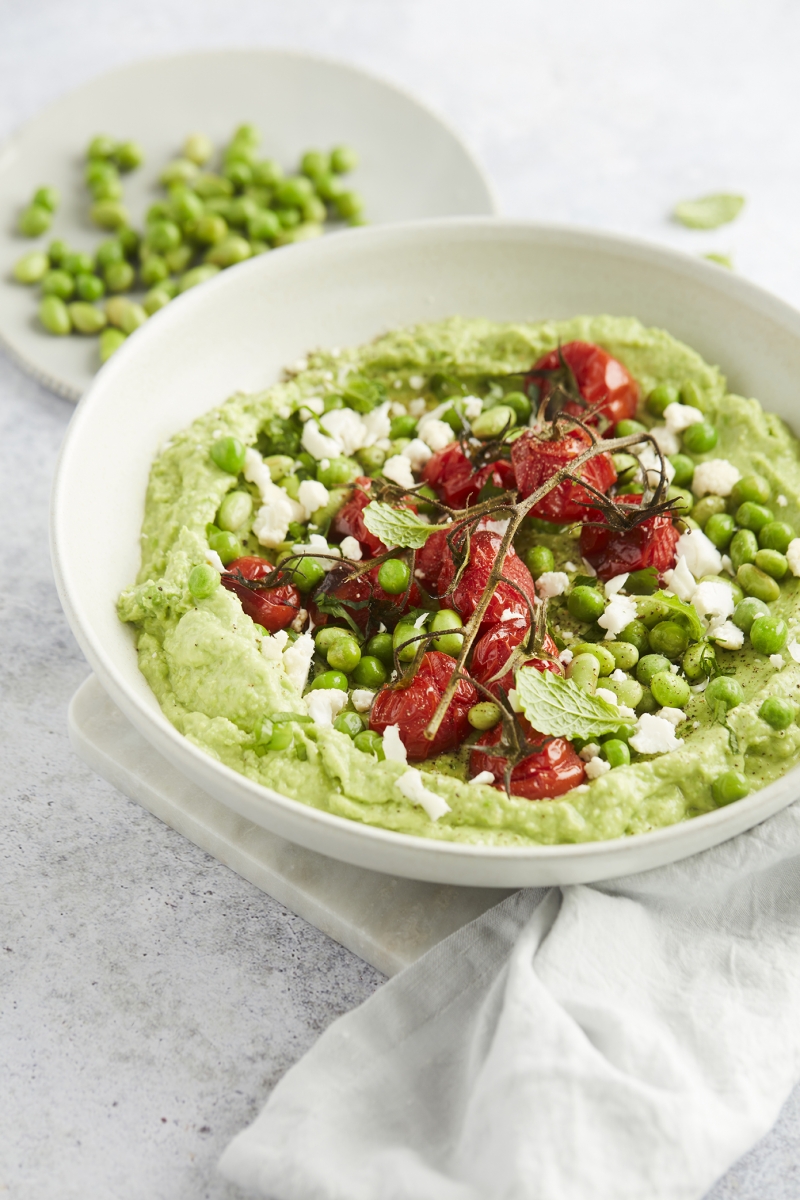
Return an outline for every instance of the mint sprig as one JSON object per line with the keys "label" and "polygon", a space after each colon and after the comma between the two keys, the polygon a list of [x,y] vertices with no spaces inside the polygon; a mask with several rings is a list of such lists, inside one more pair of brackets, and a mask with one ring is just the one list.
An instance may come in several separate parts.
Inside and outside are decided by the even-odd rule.
{"label": "mint sprig", "polygon": [[521,667],[516,674],[516,690],[519,703],[526,718],[537,731],[546,736],[589,739],[616,732],[623,723],[618,707],[603,699],[583,691],[573,680],[562,678],[548,671],[542,672],[530,667]]}
{"label": "mint sprig", "polygon": [[416,549],[422,547],[432,533],[446,529],[445,525],[428,524],[408,508],[395,508],[379,501],[373,501],[363,509],[364,523],[369,532],[378,537],[388,546]]}

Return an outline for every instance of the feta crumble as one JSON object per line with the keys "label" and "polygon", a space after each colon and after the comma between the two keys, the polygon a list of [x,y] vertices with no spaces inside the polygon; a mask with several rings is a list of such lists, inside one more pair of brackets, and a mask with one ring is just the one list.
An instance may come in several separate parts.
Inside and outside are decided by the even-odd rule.
{"label": "feta crumble", "polygon": [[287,646],[283,653],[283,664],[285,672],[291,684],[301,694],[306,683],[315,648],[313,637],[307,632],[302,634],[292,643]]}
{"label": "feta crumble", "polygon": [[470,395],[465,397],[462,402],[463,410],[464,414],[469,421],[472,421],[479,416],[483,409],[483,401],[477,396]]}
{"label": "feta crumble", "polygon": [[402,451],[402,455],[408,459],[413,469],[417,471],[421,470],[432,456],[432,451],[426,443],[420,438],[414,438],[410,442]]}
{"label": "feta crumble", "polygon": [[667,753],[683,745],[683,740],[676,737],[674,727],[670,720],[651,714],[642,714],[637,721],[634,734],[630,739],[630,744],[638,753],[650,755]]}
{"label": "feta crumble", "polygon": [[696,466],[692,482],[692,491],[697,499],[707,494],[714,494],[723,497],[729,496],[734,486],[741,478],[741,474],[737,468],[726,459],[713,459]]}
{"label": "feta crumble", "polygon": [[399,725],[395,724],[386,727],[383,736],[383,747],[385,758],[389,761],[403,763],[407,763],[407,751],[400,737]]}
{"label": "feta crumble", "polygon": [[609,689],[600,686],[596,688],[595,695],[616,707],[619,705],[619,699],[616,694],[616,693]]}
{"label": "feta crumble", "polygon": [[776,502],[779,507],[786,507],[788,503],[787,497],[783,494],[779,494],[776,498]]}
{"label": "feta crumble", "polygon": [[205,553],[205,560],[207,564],[213,567],[221,574],[225,572],[225,567],[218,553],[212,549],[208,548]]}
{"label": "feta crumble", "polygon": [[678,453],[680,446],[676,433],[667,425],[658,425],[651,428],[649,432],[655,441],[662,454],[666,456]]}
{"label": "feta crumble", "polygon": [[617,682],[621,682],[625,681],[628,677],[625,671],[620,668],[617,668],[611,673],[610,678]]}
{"label": "feta crumble", "polygon": [[332,688],[330,689],[319,689],[309,692],[305,699],[308,713],[316,726],[323,728],[331,727],[334,719],[346,705],[348,697],[346,692]]}
{"label": "feta crumble", "polygon": [[434,452],[441,450],[455,440],[455,434],[449,424],[431,415],[419,422],[418,429],[418,437]]}
{"label": "feta crumble", "polygon": [[569,578],[567,574],[563,572],[553,571],[543,573],[536,582],[536,586],[541,596],[545,598],[552,598],[563,594],[569,588]]}
{"label": "feta crumble", "polygon": [[450,807],[444,799],[424,785],[420,770],[410,767],[396,782],[396,786],[403,796],[424,809],[431,820],[435,821],[449,811]]}
{"label": "feta crumble", "polygon": [[358,712],[367,712],[371,707],[375,693],[368,689],[354,689],[351,694],[351,697],[354,709]]}
{"label": "feta crumble", "polygon": [[409,459],[400,454],[391,457],[384,463],[383,470],[384,476],[404,488],[411,488],[416,486]]}
{"label": "feta crumble", "polygon": [[282,664],[282,654],[288,641],[288,633],[284,630],[280,630],[274,634],[262,637],[260,644],[260,651],[264,659],[275,664]]}
{"label": "feta crumble", "polygon": [[656,715],[661,718],[670,722],[675,728],[686,720],[686,715],[684,711],[679,708],[666,706],[660,709]]}
{"label": "feta crumble", "polygon": [[635,602],[631,599],[617,594],[611,599],[604,612],[599,618],[597,624],[606,631],[606,640],[614,640],[618,634],[631,622],[637,618],[637,610]]}
{"label": "feta crumble", "polygon": [[710,631],[710,637],[720,646],[725,649],[732,650],[739,649],[743,645],[744,639],[744,635],[743,631],[730,621],[724,621]]}
{"label": "feta crumble", "polygon": [[676,552],[677,556],[685,558],[686,564],[694,577],[698,579],[707,574],[719,575],[722,568],[722,559],[719,551],[702,531],[692,529],[680,535],[677,543]]}
{"label": "feta crumble", "polygon": [[423,387],[425,382],[424,377],[418,374],[410,375],[408,381],[411,388],[415,390],[421,390]]}
{"label": "feta crumble", "polygon": [[800,576],[800,538],[795,538],[790,542],[786,552],[786,555],[790,570],[794,576]]}
{"label": "feta crumble", "polygon": [[369,436],[363,420],[354,410],[347,408],[330,410],[320,419],[320,427],[324,433],[328,435],[339,443],[346,454],[351,455],[361,448],[375,440]]}
{"label": "feta crumble", "polygon": [[343,447],[338,439],[324,433],[315,421],[309,421],[304,425],[301,440],[301,444],[304,450],[317,460],[339,457],[342,453]]}
{"label": "feta crumble", "polygon": [[298,491],[298,502],[305,511],[304,520],[309,520],[312,514],[327,503],[329,499],[329,491],[321,482],[309,479],[301,481]]}
{"label": "feta crumble", "polygon": [[611,768],[610,763],[598,757],[586,762],[585,771],[586,775],[589,779],[593,780],[608,772]]}
{"label": "feta crumble", "polygon": [[408,410],[411,415],[417,418],[421,417],[426,412],[426,403],[423,397],[417,397],[409,402],[408,406]]}
{"label": "feta crumble", "polygon": [[613,577],[606,582],[604,586],[605,594],[607,598],[615,595],[623,589],[630,573],[623,573]]}
{"label": "feta crumble", "polygon": [[559,660],[562,664],[567,665],[571,662],[574,656],[573,651],[565,647],[559,654]]}
{"label": "feta crumble", "polygon": [[687,563],[685,556],[679,555],[674,569],[664,572],[664,580],[669,590],[683,602],[689,602],[697,588],[697,583]]}
{"label": "feta crumble", "polygon": [[698,409],[692,406],[682,404],[674,401],[666,407],[663,414],[666,427],[674,434],[679,434],[692,425],[702,422],[704,418],[703,413]]}
{"label": "feta crumble", "polygon": [[782,654],[777,653],[769,656],[770,664],[776,669],[781,669],[785,664]]}
{"label": "feta crumble", "polygon": [[579,752],[579,756],[583,761],[587,763],[599,756],[600,752],[600,745],[593,743],[588,743]]}
{"label": "feta crumble", "polygon": [[495,784],[494,776],[492,772],[485,769],[477,774],[468,781],[472,784]]}
{"label": "feta crumble", "polygon": [[341,541],[340,546],[341,552],[344,557],[353,561],[361,561],[363,556],[363,552],[359,541],[353,535],[348,535]]}
{"label": "feta crumble", "polygon": [[787,650],[794,662],[800,663],[800,646],[793,637],[791,641],[788,645]]}
{"label": "feta crumble", "polygon": [[691,598],[691,603],[701,617],[712,618],[726,618],[732,615],[735,605],[733,589],[725,582],[704,581],[698,584]]}

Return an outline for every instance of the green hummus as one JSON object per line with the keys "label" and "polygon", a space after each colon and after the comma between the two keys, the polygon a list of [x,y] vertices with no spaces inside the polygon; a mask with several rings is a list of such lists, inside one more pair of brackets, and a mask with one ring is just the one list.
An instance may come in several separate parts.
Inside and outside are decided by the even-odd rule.
{"label": "green hummus", "polygon": [[[134,625],[139,665],[168,719],[190,741],[230,768],[297,801],[369,825],[440,840],[509,846],[586,842],[639,833],[684,820],[714,808],[709,784],[724,770],[744,771],[754,790],[779,777],[800,759],[800,729],[795,722],[778,732],[757,715],[765,696],[800,698],[800,665],[784,650],[782,667],[749,648],[717,651],[722,670],[733,669],[745,692],[744,702],[729,712],[726,725],[715,721],[701,693],[693,694],[679,732],[681,748],[615,768],[560,798],[533,802],[466,779],[464,755],[452,754],[420,764],[427,787],[445,799],[451,810],[435,821],[398,791],[395,783],[407,768],[359,751],[345,732],[301,725],[302,749],[257,754],[253,734],[260,720],[280,711],[305,711],[303,697],[265,647],[271,636],[244,614],[238,596],[220,586],[206,599],[195,600],[188,589],[189,572],[208,556],[207,528],[237,478],[219,469],[209,457],[209,446],[222,433],[254,446],[267,418],[296,410],[304,400],[335,390],[350,369],[386,385],[390,399],[406,403],[423,396],[431,409],[438,400],[426,390],[432,375],[445,374],[476,388],[483,377],[525,371],[543,354],[574,339],[597,343],[622,362],[639,383],[644,397],[659,383],[695,384],[698,405],[720,433],[715,449],[697,460],[725,458],[743,474],[760,473],[786,501],[775,515],[800,530],[800,447],[779,419],[763,411],[758,401],[728,394],[721,372],[663,331],[645,328],[637,320],[602,316],[532,324],[503,324],[457,318],[393,332],[364,347],[311,354],[304,368],[263,394],[237,395],[174,436],[153,465],[148,486],[138,581],[119,599],[120,618]],[[789,576],[771,610],[788,621],[790,643],[800,627],[800,579]],[[557,571],[581,556],[568,534],[540,537],[554,551]],[[564,607],[556,610],[555,637],[573,630]],[[257,542],[248,533],[243,552],[256,553]]]}

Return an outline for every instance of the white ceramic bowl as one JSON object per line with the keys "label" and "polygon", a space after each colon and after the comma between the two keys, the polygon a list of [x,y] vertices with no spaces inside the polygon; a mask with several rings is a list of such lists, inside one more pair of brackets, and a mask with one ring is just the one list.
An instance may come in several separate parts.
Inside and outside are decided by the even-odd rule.
{"label": "white ceramic bowl", "polygon": [[[97,341],[93,338],[48,336],[39,326],[36,315],[38,289],[21,287],[10,278],[12,264],[29,250],[46,246],[53,237],[63,238],[78,250],[91,250],[107,235],[88,222],[89,195],[83,183],[85,146],[98,131],[139,141],[146,152],[145,166],[124,177],[125,198],[138,228],[145,210],[161,195],[155,183],[162,167],[178,153],[188,133],[201,129],[220,147],[242,121],[253,122],[262,131],[264,156],[275,157],[289,171],[305,149],[349,143],[359,151],[360,163],[350,180],[364,196],[366,217],[374,224],[446,216],[491,214],[496,209],[489,182],[459,137],[434,113],[408,93],[353,66],[299,52],[255,47],[249,50],[219,50],[146,60],[103,74],[50,105],[0,148],[0,342],[28,372],[65,397],[76,401],[92,381],[97,369]],[[17,215],[43,181],[61,189],[62,202],[49,234],[35,240],[15,234]]]}
{"label": "white ceramic bowl", "polygon": [[476,886],[518,886],[598,880],[674,861],[727,839],[789,804],[800,793],[800,769],[738,803],[689,822],[628,839],[557,847],[496,848],[442,843],[376,829],[321,812],[258,786],[200,752],[168,723],[137,667],[131,629],[117,621],[114,600],[139,569],[139,536],[148,471],[162,441],[238,389],[261,389],[311,348],[359,344],[393,327],[458,314],[504,320],[562,318],[581,313],[633,314],[647,324],[662,326],[723,368],[734,391],[759,397],[767,408],[794,422],[800,373],[800,314],[752,285],[713,265],[621,237],[519,222],[460,219],[354,231],[249,261],[178,299],[132,337],[103,369],[76,411],[60,456],[52,501],[52,551],[57,583],[67,616],[86,657],[115,703],[159,752],[202,788],[243,816],[301,845],[363,867],[424,880]]}

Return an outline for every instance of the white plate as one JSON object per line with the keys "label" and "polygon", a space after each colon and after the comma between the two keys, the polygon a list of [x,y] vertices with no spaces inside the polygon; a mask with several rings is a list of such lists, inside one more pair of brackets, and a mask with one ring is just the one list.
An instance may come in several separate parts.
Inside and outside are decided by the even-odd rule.
{"label": "white plate", "polygon": [[[144,167],[124,177],[125,198],[138,228],[148,207],[162,194],[156,183],[162,167],[178,154],[188,132],[205,131],[218,147],[225,144],[238,124],[252,121],[262,131],[264,154],[278,159],[286,169],[294,169],[303,150],[347,143],[359,150],[361,164],[349,178],[364,196],[367,219],[374,224],[453,215],[490,214],[497,211],[490,185],[473,157],[441,119],[408,94],[353,67],[299,53],[260,49],[247,51],[228,50],[146,61],[103,75],[51,105],[0,148],[0,341],[24,368],[57,393],[76,401],[91,383],[97,368],[97,338],[57,338],[44,333],[36,320],[36,289],[15,284],[9,277],[12,266],[28,250],[47,246],[52,238],[64,238],[76,249],[89,250],[107,235],[88,222],[89,195],[83,183],[86,145],[98,131],[141,142],[147,155]],[[16,219],[38,186],[47,183],[59,187],[63,200],[50,232],[37,240],[15,235]]]}
{"label": "white plate", "polygon": [[246,262],[179,298],[124,345],[98,376],[76,411],[62,450],[53,491],[52,548],[57,584],[69,622],[102,685],[127,718],[164,757],[207,792],[236,812],[295,843],[359,866],[439,883],[505,887],[590,881],[630,873],[685,857],[751,827],[794,800],[800,791],[800,768],[744,800],[686,823],[632,838],[598,843],[513,849],[449,844],[375,829],[315,810],[259,786],[213,760],[181,736],[167,721],[137,667],[131,629],[116,619],[115,598],[134,578],[139,565],[139,533],[149,467],[162,441],[238,389],[259,389],[313,347],[359,344],[392,327],[459,314],[500,320],[562,318],[584,312],[635,315],[647,324],[664,327],[724,370],[734,391],[760,397],[766,408],[793,422],[800,369],[800,314],[744,280],[710,264],[659,248],[609,235],[499,220],[461,219],[353,231]]}

